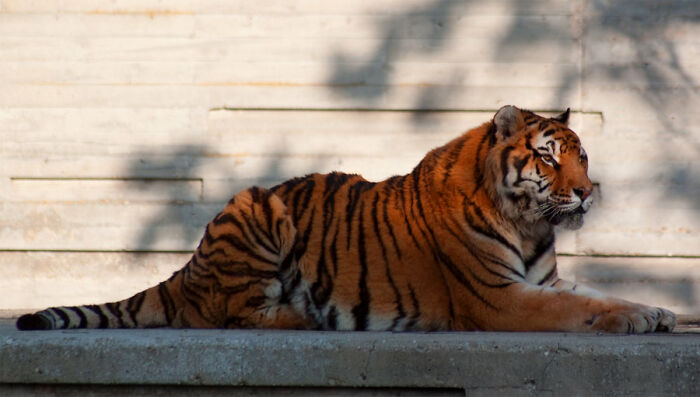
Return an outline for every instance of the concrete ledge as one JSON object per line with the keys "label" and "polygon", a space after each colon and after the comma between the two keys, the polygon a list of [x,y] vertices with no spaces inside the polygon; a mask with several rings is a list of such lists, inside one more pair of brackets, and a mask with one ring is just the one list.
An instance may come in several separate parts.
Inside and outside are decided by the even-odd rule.
{"label": "concrete ledge", "polygon": [[63,386],[76,391],[94,384],[96,388],[128,386],[135,390],[148,390],[149,385],[181,385],[193,390],[203,386],[229,389],[233,386],[243,387],[254,395],[257,387],[293,389],[300,393],[311,388],[341,388],[353,395],[369,388],[397,395],[393,390],[402,390],[409,395],[419,391],[476,392],[481,395],[585,394],[697,395],[700,391],[700,334],[682,334],[630,336],[545,333],[382,333],[196,330],[80,330],[37,332],[16,332],[8,321],[0,326],[0,393],[30,394],[33,390]]}

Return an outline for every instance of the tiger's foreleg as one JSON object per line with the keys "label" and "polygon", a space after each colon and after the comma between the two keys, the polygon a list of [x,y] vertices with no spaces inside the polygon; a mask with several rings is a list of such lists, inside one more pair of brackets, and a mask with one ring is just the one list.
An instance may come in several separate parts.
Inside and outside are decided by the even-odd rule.
{"label": "tiger's foreleg", "polygon": [[640,333],[672,330],[676,323],[675,314],[665,309],[648,306],[606,296],[596,291],[593,292],[561,288],[565,286],[574,287],[574,283],[562,282],[555,286],[541,286],[524,283],[515,283],[501,291],[499,302],[495,306],[500,313],[489,318],[491,326],[495,329],[518,331],[562,331],[585,332]]}
{"label": "tiger's foreleg", "polygon": [[[573,291],[584,296],[593,298],[608,302],[617,309],[606,315],[597,325],[602,330],[610,326],[615,327],[614,323],[626,323],[628,331],[633,332],[638,329],[644,329],[643,332],[666,331],[672,331],[676,324],[676,318],[674,313],[666,309],[658,307],[653,307],[613,297],[583,284],[575,283],[564,279],[556,278],[551,281],[550,286],[556,289]],[[644,323],[640,321],[640,316],[644,318],[648,328],[644,328]]]}
{"label": "tiger's foreleg", "polygon": [[516,283],[505,291],[509,302],[504,302],[507,311],[520,318],[517,323],[529,329],[593,332],[599,331],[636,333],[673,330],[676,323],[675,314],[665,309],[638,304],[613,297],[584,285],[561,279],[558,275],[555,252],[552,245],[529,269],[525,282]]}

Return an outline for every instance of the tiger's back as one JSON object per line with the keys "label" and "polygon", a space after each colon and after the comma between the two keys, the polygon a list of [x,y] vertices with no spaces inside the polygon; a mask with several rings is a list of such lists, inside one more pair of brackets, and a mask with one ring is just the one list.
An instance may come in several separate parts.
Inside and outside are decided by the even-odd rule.
{"label": "tiger's back", "polygon": [[671,312],[611,298],[558,278],[554,248],[554,224],[577,228],[591,203],[592,185],[586,174],[588,160],[577,136],[565,126],[569,111],[552,120],[507,105],[494,115],[494,119],[429,152],[410,174],[372,183],[357,175],[335,173],[295,178],[270,189],[250,188],[236,195],[207,226],[203,238],[189,263],[169,279],[124,301],[97,305],[51,308],[19,318],[19,329],[43,329],[85,327],[123,327],[276,328],[364,330],[539,330],[641,332],[674,328],[675,318]]}

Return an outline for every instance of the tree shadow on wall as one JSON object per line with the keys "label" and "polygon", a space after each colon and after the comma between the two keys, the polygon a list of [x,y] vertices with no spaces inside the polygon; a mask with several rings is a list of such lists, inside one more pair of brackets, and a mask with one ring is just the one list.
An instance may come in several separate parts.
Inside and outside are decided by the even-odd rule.
{"label": "tree shadow on wall", "polygon": [[[696,295],[696,285],[698,281],[692,275],[677,275],[660,277],[658,273],[644,271],[632,266],[623,266],[619,264],[612,264],[593,259],[588,263],[576,268],[575,281],[611,295],[635,301],[646,299],[643,303],[651,305],[660,304],[653,301],[654,297],[642,297],[645,291],[654,291],[675,305],[687,307],[697,307],[698,303]],[[659,269],[664,268],[664,263],[655,266]]]}
{"label": "tree shadow on wall", "polygon": [[[132,249],[138,252],[169,251],[179,251],[188,252],[194,249],[203,235],[205,225],[215,216],[236,193],[251,186],[270,187],[288,178],[283,163],[289,156],[281,145],[270,155],[242,159],[223,153],[225,149],[214,149],[206,145],[193,144],[176,147],[165,151],[146,152],[139,154],[137,159],[127,165],[126,175],[128,180],[157,182],[162,190],[159,194],[169,198],[155,205],[158,210],[140,227],[141,231],[133,240]],[[238,170],[237,163],[242,161],[262,161],[261,170],[252,177]],[[313,172],[322,166],[324,160],[320,158],[311,162],[307,172]],[[215,181],[219,188],[210,189],[210,181]],[[133,186],[144,186],[142,183]]]}
{"label": "tree shadow on wall", "polygon": [[[129,164],[126,173],[130,180],[142,180],[158,182],[158,186],[165,190],[165,194],[168,198],[165,203],[157,203],[156,207],[163,207],[160,211],[155,213],[146,224],[141,226],[142,232],[134,239],[133,246],[136,251],[158,251],[165,250],[173,244],[178,245],[196,240],[201,233],[201,228],[205,219],[212,214],[209,208],[197,204],[202,195],[201,186],[202,179],[198,172],[206,147],[198,145],[186,145],[175,149],[172,153],[141,153],[136,160]],[[168,238],[178,240],[177,242],[170,241],[166,242],[164,247],[160,241],[167,232]]]}
{"label": "tree shadow on wall", "polygon": [[[588,84],[616,84],[620,81],[629,83],[644,107],[630,110],[642,114],[651,114],[664,129],[657,132],[665,168],[658,176],[663,182],[660,199],[682,200],[700,215],[700,170],[678,156],[676,145],[681,144],[690,158],[700,158],[700,137],[696,107],[700,100],[698,83],[682,62],[693,48],[681,38],[685,35],[694,38],[681,26],[700,23],[700,3],[677,0],[665,2],[640,2],[636,0],[597,0],[572,4],[569,24],[555,23],[563,16],[535,17],[532,1],[514,0],[510,3],[513,16],[501,37],[493,41],[494,57],[488,57],[476,50],[465,49],[469,63],[501,64],[515,62],[525,54],[540,54],[543,61],[554,54],[547,54],[547,48],[567,54],[576,54],[575,47],[581,46],[577,56],[578,67],[558,67],[550,102],[560,108],[580,106],[563,102],[580,90],[584,97]],[[428,59],[455,39],[457,16],[468,14],[472,1],[438,0],[422,6],[411,8],[381,20],[374,30],[381,33],[379,43],[368,55],[354,56],[339,48],[329,61],[333,68],[326,82],[335,94],[357,102],[358,107],[379,107],[397,88],[396,65],[419,56]],[[460,109],[451,99],[456,92],[469,89],[468,85],[480,83],[468,79],[464,68],[455,63],[446,84],[426,84],[419,87],[413,100],[414,121],[417,125],[426,121],[427,110]],[[444,76],[426,75],[424,81],[445,81]],[[593,48],[600,39],[611,43],[601,49]],[[607,112],[582,102],[585,110]],[[610,51],[599,60],[595,51]],[[569,61],[553,58],[555,62],[565,63]],[[494,105],[485,103],[483,109]]]}
{"label": "tree shadow on wall", "polygon": [[[634,0],[608,1],[595,0],[592,4],[593,17],[589,25],[617,38],[621,37],[625,39],[619,41],[630,43],[629,47],[621,49],[625,63],[614,60],[608,63],[598,63],[589,67],[589,74],[600,74],[612,81],[631,81],[637,90],[639,98],[647,105],[644,109],[635,110],[642,114],[649,112],[663,128],[656,134],[663,143],[659,150],[663,155],[663,163],[668,165],[658,174],[663,183],[663,200],[682,200],[700,215],[700,169],[686,160],[700,158],[700,132],[697,127],[697,105],[700,101],[700,93],[698,83],[684,65],[683,58],[688,56],[688,43],[682,36],[697,40],[683,28],[688,24],[700,24],[700,2],[690,2],[677,0],[668,2],[639,2]],[[679,156],[680,150],[687,154]]]}
{"label": "tree shadow on wall", "polygon": [[[443,48],[453,31],[455,19],[447,17],[455,13],[468,2],[456,0],[439,0],[434,3],[412,9],[386,18],[376,29],[380,34],[380,41],[370,56],[364,59],[358,59],[341,51],[336,52],[330,62],[333,69],[326,83],[339,95],[357,100],[361,107],[378,103],[392,88],[392,81],[395,77],[394,65],[409,56],[418,55],[427,57]],[[456,83],[439,87],[434,85],[421,88],[416,99],[415,109],[428,109],[446,101],[452,91],[457,89],[457,83],[461,77],[458,69],[453,69],[452,80]],[[420,42],[405,40],[407,38],[418,38]]]}

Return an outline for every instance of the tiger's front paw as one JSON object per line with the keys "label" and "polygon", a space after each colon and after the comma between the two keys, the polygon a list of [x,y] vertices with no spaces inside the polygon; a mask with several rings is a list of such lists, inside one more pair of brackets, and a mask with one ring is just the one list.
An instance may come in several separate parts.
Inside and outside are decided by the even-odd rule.
{"label": "tiger's front paw", "polygon": [[671,332],[674,328],[676,324],[676,318],[675,314],[668,310],[661,308],[642,305],[631,305],[615,308],[610,311],[597,316],[593,322],[592,329],[598,331],[617,333],[636,333],[659,332]]}

